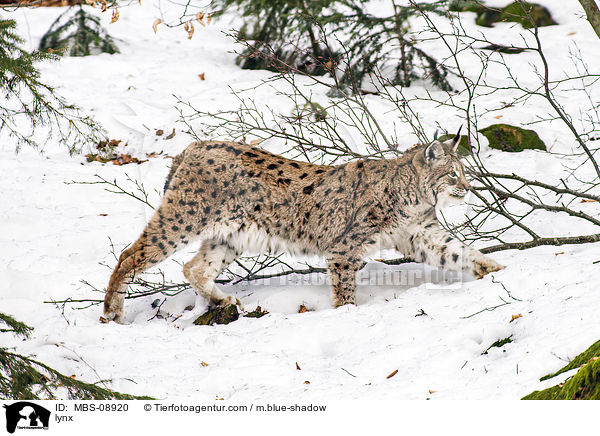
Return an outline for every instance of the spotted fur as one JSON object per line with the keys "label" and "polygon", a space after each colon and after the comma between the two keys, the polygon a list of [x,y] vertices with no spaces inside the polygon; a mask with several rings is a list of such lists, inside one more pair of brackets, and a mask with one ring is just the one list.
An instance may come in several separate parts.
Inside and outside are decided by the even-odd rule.
{"label": "spotted fur", "polygon": [[243,251],[266,252],[286,251],[295,254],[318,254],[327,258],[333,289],[333,301],[336,306],[355,303],[356,273],[369,253],[382,248],[394,248],[417,261],[439,267],[470,272],[478,277],[504,267],[475,250],[466,246],[443,230],[436,218],[435,208],[462,201],[469,187],[462,165],[455,153],[458,137],[444,143],[435,141],[426,146],[417,146],[396,159],[386,160],[359,160],[336,166],[325,166],[290,160],[246,144],[229,142],[195,142],[176,158],[166,183],[163,201],[137,241],[122,253],[110,279],[104,302],[104,319],[121,321],[127,284],[135,275],[162,261],[194,240],[202,239],[200,251],[184,266],[183,273],[197,293],[216,305],[241,302],[217,289],[214,280]]}

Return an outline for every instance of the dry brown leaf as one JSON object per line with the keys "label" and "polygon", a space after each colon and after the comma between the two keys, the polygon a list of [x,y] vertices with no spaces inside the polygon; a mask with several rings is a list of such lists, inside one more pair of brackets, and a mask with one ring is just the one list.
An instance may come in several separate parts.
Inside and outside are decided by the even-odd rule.
{"label": "dry brown leaf", "polygon": [[297,362],[296,363],[296,368],[297,370],[301,370],[301,369]]}
{"label": "dry brown leaf", "polygon": [[580,203],[596,202],[597,202],[597,200],[591,199],[587,199],[583,198],[585,199],[581,199]]}
{"label": "dry brown leaf", "polygon": [[307,309],[305,305],[300,305],[298,312],[299,313],[303,313],[307,312]]}
{"label": "dry brown leaf", "polygon": [[173,130],[171,134],[169,134],[166,138],[165,136],[165,140],[169,140],[173,138],[174,137],[176,133],[175,132],[175,128],[173,128]]}
{"label": "dry brown leaf", "polygon": [[106,0],[98,0],[100,1],[102,5],[101,7],[101,11],[104,12],[107,10],[107,5]]}
{"label": "dry brown leaf", "polygon": [[157,29],[158,25],[162,23],[162,20],[159,18],[155,20],[152,26],[153,30],[155,34],[157,33]]}
{"label": "dry brown leaf", "polygon": [[112,13],[111,24],[115,22],[119,19],[119,13],[118,9],[114,9]]}
{"label": "dry brown leaf", "polygon": [[438,391],[434,390],[428,390],[429,393],[432,394],[436,393]]}
{"label": "dry brown leaf", "polygon": [[577,33],[575,32],[571,32],[566,35],[570,36],[574,35]]}
{"label": "dry brown leaf", "polygon": [[495,119],[499,119],[503,117],[503,115],[499,115],[494,117]]}
{"label": "dry brown leaf", "polygon": [[256,146],[262,142],[263,142],[263,139],[256,139],[251,141],[250,141],[249,145]]}
{"label": "dry brown leaf", "polygon": [[558,252],[553,254],[556,256],[561,255],[561,254],[565,254],[565,252]]}
{"label": "dry brown leaf", "polygon": [[184,31],[185,29],[188,34],[188,37],[186,38],[190,39],[192,38],[194,33],[194,28],[193,23],[190,19],[190,21],[185,23],[184,26]]}
{"label": "dry brown leaf", "polygon": [[395,370],[386,377],[386,379],[389,379],[393,377],[398,373],[398,369]]}
{"label": "dry brown leaf", "polygon": [[201,366],[205,367],[209,366],[209,364],[203,361],[201,361]]}
{"label": "dry brown leaf", "polygon": [[205,79],[205,73],[202,73],[198,74],[198,76],[200,79],[200,80],[204,81]]}
{"label": "dry brown leaf", "polygon": [[160,129],[156,131],[156,135],[158,136],[162,136],[164,133],[165,132],[161,129]]}
{"label": "dry brown leaf", "polygon": [[196,20],[203,26],[205,26],[205,23],[203,22],[204,16],[205,15],[204,12],[198,12],[196,15]]}
{"label": "dry brown leaf", "polygon": [[207,25],[211,23],[210,22],[212,21],[212,13],[208,13],[207,16]]}
{"label": "dry brown leaf", "polygon": [[508,322],[512,322],[519,318],[520,318],[524,315],[520,314],[516,314],[518,315],[512,315],[511,320]]}
{"label": "dry brown leaf", "polygon": [[304,380],[304,384],[310,384],[310,381],[306,380],[305,382]]}
{"label": "dry brown leaf", "polygon": [[106,213],[100,213],[99,216],[108,216],[108,214]]}

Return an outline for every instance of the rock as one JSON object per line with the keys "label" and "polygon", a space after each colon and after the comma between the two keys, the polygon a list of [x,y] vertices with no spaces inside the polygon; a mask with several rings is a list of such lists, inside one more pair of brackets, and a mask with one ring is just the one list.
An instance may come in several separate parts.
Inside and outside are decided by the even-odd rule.
{"label": "rock", "polygon": [[218,306],[210,309],[206,312],[197,318],[194,322],[195,325],[203,325],[226,324],[235,321],[239,318],[239,313],[236,305],[231,304],[226,306]]}
{"label": "rock", "polygon": [[[457,150],[457,154],[460,156],[467,156],[471,154],[472,148],[468,140],[468,135],[461,135],[459,143]],[[454,138],[455,135],[450,134],[441,135],[437,140],[443,142],[448,140]]]}
{"label": "rock", "polygon": [[496,149],[509,152],[519,152],[528,149],[536,149],[546,151],[546,147],[535,131],[524,129],[506,124],[494,124],[478,131],[488,139],[490,148]]}
{"label": "rock", "polygon": [[572,377],[563,383],[541,391],[535,391],[522,398],[525,400],[570,400],[579,399],[596,400],[600,399],[600,340],[591,346],[584,352],[579,355],[568,364],[555,373],[541,378],[540,380],[545,380],[572,369],[580,367],[579,371]]}
{"label": "rock", "polygon": [[[530,28],[534,27],[530,19],[519,2],[515,1],[502,9],[500,21],[507,22],[515,22],[520,24],[525,28]],[[524,7],[538,27],[548,26],[557,24],[553,19],[548,9],[545,7],[538,4],[523,2]]]}

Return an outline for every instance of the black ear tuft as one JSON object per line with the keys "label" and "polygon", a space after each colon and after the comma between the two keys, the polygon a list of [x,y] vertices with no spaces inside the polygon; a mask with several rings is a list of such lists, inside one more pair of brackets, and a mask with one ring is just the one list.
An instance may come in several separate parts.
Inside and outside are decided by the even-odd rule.
{"label": "black ear tuft", "polygon": [[433,140],[436,141],[438,138],[439,133],[439,129],[436,129],[435,133],[434,134]]}
{"label": "black ear tuft", "polygon": [[458,147],[459,141],[460,143],[460,137],[461,139],[460,133],[462,129],[462,125],[461,125],[457,133],[453,139],[452,146],[452,152],[455,153]]}

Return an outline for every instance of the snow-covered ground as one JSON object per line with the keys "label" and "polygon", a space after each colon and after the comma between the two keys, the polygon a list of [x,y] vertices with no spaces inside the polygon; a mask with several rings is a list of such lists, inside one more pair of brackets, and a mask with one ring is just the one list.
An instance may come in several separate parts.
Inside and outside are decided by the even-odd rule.
{"label": "snow-covered ground", "polygon": [[[600,244],[537,248],[524,251],[505,251],[490,255],[508,268],[479,280],[468,279],[445,287],[423,282],[427,267],[413,264],[389,267],[372,261],[367,268],[367,279],[358,287],[358,305],[333,309],[325,276],[312,276],[310,283],[290,278],[261,284],[244,283],[228,287],[250,310],[259,305],[271,313],[259,319],[245,318],[225,326],[192,326],[189,321],[158,319],[151,304],[155,296],[125,302],[128,325],[99,324],[100,306],[78,310],[70,304],[62,311],[49,300],[103,298],[80,281],[84,280],[103,290],[115,263],[110,242],[118,253],[138,236],[152,211],[133,198],[107,192],[102,185],[70,183],[95,181],[95,174],[128,186],[126,175],[144,184],[156,205],[171,159],[191,141],[175,107],[176,95],[205,110],[232,109],[238,106],[228,87],[248,88],[271,75],[267,72],[240,70],[235,64],[234,45],[222,32],[231,25],[219,20],[204,28],[198,25],[193,39],[188,40],[182,28],[151,30],[158,12],[150,2],[123,8],[115,24],[106,13],[102,20],[120,47],[121,54],[68,58],[41,67],[43,80],[57,87],[59,93],[99,120],[111,137],[129,144],[121,150],[144,159],[147,153],[164,152],[140,165],[88,164],[82,155],[73,157],[50,142],[42,154],[26,148],[16,155],[14,142],[0,143],[0,178],[2,185],[0,216],[0,310],[36,328],[30,341],[8,339],[0,345],[28,354],[66,374],[88,381],[111,380],[109,387],[121,392],[165,398],[254,400],[403,399],[514,399],[559,382],[571,374],[541,383],[539,377],[557,369],[600,337],[598,313]],[[545,0],[559,25],[541,29],[551,64],[559,73],[568,68],[567,46],[576,43],[592,71],[599,71],[598,40],[575,2]],[[527,177],[557,180],[563,171],[559,154],[529,151],[513,155],[484,149],[482,156],[491,168],[509,172],[519,167]],[[61,8],[39,8],[11,13],[32,50]],[[548,234],[578,234],[595,229],[574,226],[564,216],[536,214],[530,224]],[[569,152],[574,141],[558,122],[534,127],[553,153]],[[534,103],[501,111],[502,122],[524,123],[546,112]],[[433,130],[437,122],[451,130],[462,121],[441,108],[422,113],[422,123]],[[169,280],[184,281],[179,263],[193,256],[193,247],[160,265]],[[160,309],[176,316],[195,301],[192,291],[168,299]],[[487,31],[492,36],[518,41],[521,27],[502,23]],[[368,100],[386,128],[392,128],[397,117],[374,97]],[[530,81],[529,53],[508,57],[516,73]],[[253,96],[275,107],[288,103],[265,87]],[[588,104],[581,96],[564,100],[567,110],[575,115]],[[494,341],[511,336],[513,342],[482,354]],[[397,127],[408,148],[415,140],[407,127]],[[499,122],[495,113],[480,118],[480,126]],[[372,277],[396,277],[398,283],[368,282]],[[598,215],[598,203],[586,203],[587,212]],[[472,23],[472,14],[465,14],[464,24],[480,31]],[[493,69],[492,76],[504,81],[503,71]],[[310,311],[297,313],[301,304]],[[476,72],[477,63],[465,67]],[[176,136],[164,139],[175,128]]]}

